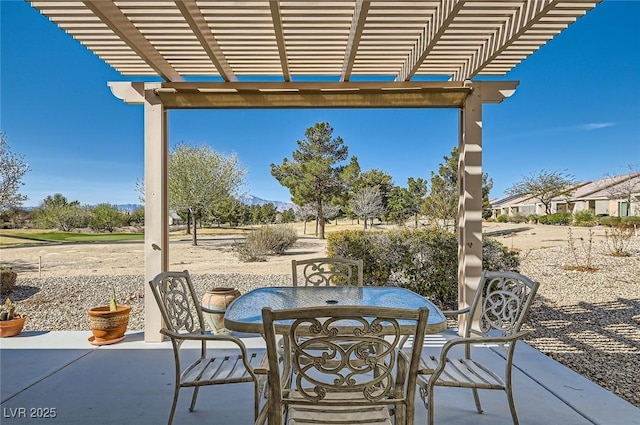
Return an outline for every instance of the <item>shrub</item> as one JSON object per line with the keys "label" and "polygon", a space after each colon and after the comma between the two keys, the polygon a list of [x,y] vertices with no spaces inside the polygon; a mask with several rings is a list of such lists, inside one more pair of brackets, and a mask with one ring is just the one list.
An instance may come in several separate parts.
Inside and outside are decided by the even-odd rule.
{"label": "shrub", "polygon": [[621,223],[621,219],[620,217],[608,216],[603,216],[605,217],[601,217],[599,221],[601,225],[609,227],[613,227],[617,226]]}
{"label": "shrub", "polygon": [[574,213],[573,220],[573,224],[577,226],[591,227],[597,224],[597,218],[594,210],[586,209],[588,210],[584,210],[578,211]]}
{"label": "shrub", "polygon": [[265,247],[258,244],[259,243],[246,241],[238,243],[233,248],[236,254],[240,261],[245,262],[257,262],[266,261],[267,255],[267,251]]}
{"label": "shrub", "polygon": [[[347,231],[330,233],[327,238],[327,255],[331,257],[338,256],[346,258],[363,259],[364,265],[364,285],[391,285],[405,287],[429,298],[444,308],[454,308],[457,304],[458,280],[458,240],[455,234],[432,228],[431,229],[403,230],[375,233],[360,231]],[[516,271],[519,266],[518,254],[509,250],[496,240],[483,239],[483,267],[487,270],[507,270]]]}
{"label": "shrub", "polygon": [[4,266],[0,266],[0,293],[4,295],[12,292],[17,278],[17,273],[9,267]]}
{"label": "shrub", "polygon": [[524,223],[528,221],[527,217],[521,213],[516,213],[508,217],[508,221],[514,223]]}
{"label": "shrub", "polygon": [[518,252],[509,249],[502,243],[494,239],[486,237],[483,237],[483,269],[490,271],[512,271],[517,272],[520,265],[520,260]]}
{"label": "shrub", "polygon": [[543,216],[539,217],[539,224],[564,225],[568,225],[572,222],[573,218],[572,213],[558,212],[556,213],[550,214]]}
{"label": "shrub", "polygon": [[506,214],[505,214],[498,215],[497,220],[497,221],[501,223],[505,223],[508,222],[509,218]]}
{"label": "shrub", "polygon": [[529,214],[527,217],[529,223],[537,224],[539,219],[539,216],[536,214]]}
{"label": "shrub", "polygon": [[297,232],[292,226],[286,225],[279,225],[277,226],[262,226],[248,235],[244,243],[238,244],[234,248],[240,260],[244,262],[257,261],[265,261],[268,254],[281,255],[295,243],[297,239]]}
{"label": "shrub", "polygon": [[621,220],[621,224],[627,227],[629,227],[640,226],[640,216],[630,216],[626,217],[622,217]]}
{"label": "shrub", "polygon": [[630,256],[630,254],[627,249],[633,235],[633,228],[621,225],[616,226],[611,226],[605,229],[605,240],[610,253],[610,255],[620,257]]}

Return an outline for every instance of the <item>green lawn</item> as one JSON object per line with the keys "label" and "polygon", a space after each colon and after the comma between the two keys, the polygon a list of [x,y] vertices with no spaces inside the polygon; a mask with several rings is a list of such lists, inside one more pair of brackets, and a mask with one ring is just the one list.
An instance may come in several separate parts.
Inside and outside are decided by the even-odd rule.
{"label": "green lawn", "polygon": [[136,241],[144,239],[144,233],[82,233],[60,232],[43,232],[39,233],[33,232],[12,232],[10,233],[0,233],[0,236],[15,239],[19,239],[27,241],[58,242],[102,242],[125,241]]}

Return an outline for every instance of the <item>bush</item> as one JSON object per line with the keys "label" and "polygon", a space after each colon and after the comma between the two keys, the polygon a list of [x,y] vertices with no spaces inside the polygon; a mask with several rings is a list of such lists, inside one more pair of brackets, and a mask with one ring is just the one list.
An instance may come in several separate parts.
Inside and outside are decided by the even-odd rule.
{"label": "bush", "polygon": [[265,261],[268,254],[281,255],[297,241],[297,232],[292,226],[286,225],[279,225],[277,226],[262,226],[248,235],[245,241],[234,248],[240,260],[245,262],[254,261]]}
{"label": "bush", "polygon": [[556,213],[550,214],[543,216],[539,217],[539,224],[564,225],[568,225],[572,222],[573,218],[572,213],[558,212]]}
{"label": "bush", "polygon": [[17,273],[9,267],[4,266],[0,266],[0,293],[3,295],[12,292],[17,278]]}
{"label": "bush", "polygon": [[529,214],[527,217],[529,223],[537,224],[539,220],[539,216],[536,214]]}
{"label": "bush", "polygon": [[[427,297],[444,308],[454,308],[457,304],[458,280],[458,242],[456,234],[433,229],[404,230],[374,233],[361,231],[351,231],[335,232],[328,235],[327,242],[327,254],[330,258],[336,256],[355,259],[364,259],[364,285],[390,285],[404,287]],[[510,251],[499,242],[491,239],[483,239],[483,267],[487,270],[505,270],[516,271],[519,266],[518,254]]]}
{"label": "bush", "polygon": [[512,271],[516,272],[519,270],[520,260],[518,252],[508,249],[505,245],[498,241],[487,237],[483,237],[483,269],[490,271]]}
{"label": "bush", "polygon": [[621,220],[621,225],[628,227],[640,226],[640,216],[629,216],[627,217],[622,217]]}
{"label": "bush", "polygon": [[573,224],[577,226],[591,227],[597,224],[597,218],[594,210],[586,209],[588,210],[584,210],[578,211],[574,213],[573,220]]}
{"label": "bush", "polygon": [[508,217],[508,221],[512,223],[524,223],[528,222],[528,220],[526,216],[520,213],[516,213]]}
{"label": "bush", "polygon": [[509,218],[506,214],[505,214],[498,215],[497,220],[497,221],[501,223],[505,223],[508,222]]}
{"label": "bush", "polygon": [[609,227],[616,227],[621,223],[621,219],[620,217],[608,216],[603,216],[605,217],[601,217],[599,221],[601,225]]}

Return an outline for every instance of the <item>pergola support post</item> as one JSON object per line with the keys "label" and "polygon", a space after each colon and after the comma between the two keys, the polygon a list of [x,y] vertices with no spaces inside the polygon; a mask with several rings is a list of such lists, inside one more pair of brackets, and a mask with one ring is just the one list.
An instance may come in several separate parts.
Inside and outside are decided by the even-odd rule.
{"label": "pergola support post", "polygon": [[[145,257],[145,283],[153,279],[158,273],[168,270],[168,258],[169,254],[168,237],[168,184],[167,173],[168,163],[167,110],[155,92],[152,84],[146,84],[144,92],[144,103],[145,147],[144,151],[145,163],[145,239],[144,251]],[[163,338],[159,332],[163,324],[159,309],[149,285],[145,284],[145,342],[160,342]]]}
{"label": "pergola support post", "polygon": [[[460,113],[458,180],[459,185],[458,232],[459,245],[458,252],[458,277],[459,287],[458,305],[460,309],[467,307],[471,304],[477,288],[482,271],[482,102],[481,84],[477,84],[466,99]],[[461,315],[460,330],[461,334],[468,325]],[[476,317],[469,319],[473,322],[478,321]]]}
{"label": "pergola support post", "polygon": [[121,82],[108,82],[113,95],[128,104],[144,105],[144,156],[145,164],[144,171],[145,221],[144,244],[145,268],[145,294],[144,298],[145,306],[145,342],[160,342],[164,339],[160,333],[163,324],[160,312],[150,287],[147,282],[151,280],[160,272],[168,270],[169,247],[168,180],[167,172],[169,151],[168,146],[168,110],[157,94],[156,90],[161,87],[161,83]]}

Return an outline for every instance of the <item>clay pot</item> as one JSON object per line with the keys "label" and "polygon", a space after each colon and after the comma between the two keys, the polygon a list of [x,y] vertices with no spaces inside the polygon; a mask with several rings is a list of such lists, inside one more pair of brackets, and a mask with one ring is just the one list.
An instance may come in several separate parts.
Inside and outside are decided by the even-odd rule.
{"label": "clay pot", "polygon": [[204,317],[209,326],[214,334],[225,333],[229,333],[224,327],[224,313],[229,304],[235,299],[240,296],[239,290],[235,288],[225,287],[220,287],[207,291],[203,296],[201,303],[202,306],[208,309],[218,311],[215,313],[211,313],[203,312]]}
{"label": "clay pot", "polygon": [[24,326],[25,321],[27,317],[26,316],[22,316],[10,320],[0,321],[0,337],[9,337],[17,335],[21,332]]}
{"label": "clay pot", "polygon": [[90,325],[93,335],[93,341],[97,344],[103,344],[113,340],[122,339],[127,329],[131,307],[127,305],[118,305],[117,310],[112,312],[108,306],[100,306],[89,309],[88,312],[90,319]]}

